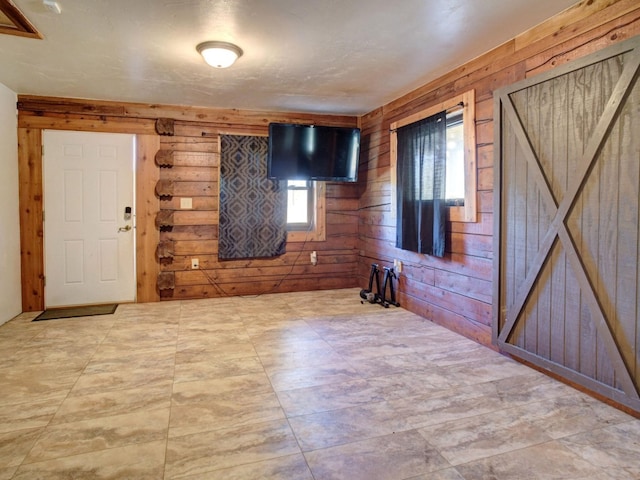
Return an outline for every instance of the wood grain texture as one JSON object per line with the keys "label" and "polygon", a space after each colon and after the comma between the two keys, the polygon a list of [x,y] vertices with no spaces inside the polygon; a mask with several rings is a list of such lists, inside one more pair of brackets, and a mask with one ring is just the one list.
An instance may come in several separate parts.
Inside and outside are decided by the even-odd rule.
{"label": "wood grain texture", "polygon": [[[174,167],[159,169],[159,179],[172,185],[173,196],[160,198],[160,209],[171,212],[173,228],[159,231],[160,241],[175,240],[175,258],[160,261],[160,272],[176,271],[175,290],[163,294],[163,299],[174,299],[243,294],[240,292],[262,293],[287,291],[286,286],[297,289],[302,285],[310,285],[312,281],[340,277],[340,285],[356,286],[355,266],[357,261],[356,248],[358,231],[357,222],[357,185],[345,186],[321,182],[316,184],[316,229],[312,232],[290,232],[287,238],[287,254],[271,259],[251,259],[218,261],[219,157],[220,141],[215,128],[206,128],[207,136],[194,139],[184,135],[201,135],[203,125],[175,130],[182,135],[161,138],[162,148],[173,151]],[[187,210],[180,209],[180,197],[190,197],[193,207]],[[308,255],[315,250],[318,256],[318,265],[311,266]],[[200,266],[198,270],[191,270],[191,258],[197,258]],[[343,250],[350,245],[351,249],[348,254]],[[207,226],[212,226],[212,230],[203,230]],[[268,286],[269,290],[259,290]]]}
{"label": "wood grain texture", "polygon": [[44,310],[44,262],[43,239],[43,187],[42,150],[42,130],[18,128],[20,226],[22,285],[22,307],[25,312]]}
{"label": "wood grain texture", "polygon": [[[137,134],[136,193],[137,209],[137,302],[160,301],[157,285],[158,273],[185,270],[194,256],[202,257],[202,267],[215,273],[220,269],[228,271],[233,262],[222,265],[214,260],[217,253],[219,139],[221,133],[267,135],[269,122],[306,123],[354,127],[359,122],[355,117],[324,115],[211,109],[26,96],[20,95],[19,103],[22,260],[24,311],[42,310],[43,304],[42,180],[40,137],[42,129],[56,129],[129,133]],[[290,236],[284,271],[281,258],[261,264],[259,274],[244,275],[244,262],[237,262],[231,293],[300,290],[315,287],[356,286],[358,185],[326,184],[319,189],[325,194],[318,204],[322,217],[318,236]],[[181,298],[196,298],[220,293],[206,277],[197,285],[179,285],[187,277],[178,276],[176,289],[163,292],[162,299]],[[176,265],[171,264],[168,258],[155,259],[157,243],[165,240],[175,240]],[[155,130],[156,118],[169,118],[173,124],[173,136],[158,136]],[[172,227],[159,230],[154,223],[159,211],[171,212]],[[161,180],[170,183],[173,195],[159,198],[155,193],[156,183]],[[154,162],[158,150],[171,152],[171,162],[161,168]],[[309,252],[318,251],[319,266],[310,271]],[[185,197],[191,199],[191,209],[181,209],[181,200]],[[270,281],[260,281],[261,275]]]}
{"label": "wood grain texture", "polygon": [[[23,296],[25,311],[38,310],[42,300],[41,206],[37,191],[42,185],[32,164],[39,161],[39,131],[46,128],[122,132],[154,137],[156,117],[174,118],[175,137],[161,137],[161,147],[183,152],[175,167],[218,168],[217,136],[221,133],[265,135],[270,121],[362,126],[362,147],[358,186],[327,185],[326,198],[327,217],[326,241],[294,242],[287,246],[288,254],[275,260],[217,261],[217,225],[175,225],[172,230],[162,232],[163,238],[175,240],[180,251],[170,265],[153,264],[155,247],[138,256],[150,273],[154,268],[190,274],[190,257],[197,252],[203,271],[216,273],[224,285],[224,292],[209,281],[175,287],[173,299],[348,287],[367,284],[370,263],[392,264],[394,257],[404,262],[404,271],[399,280],[399,301],[406,308],[486,345],[491,345],[490,317],[500,318],[499,306],[491,310],[489,298],[499,282],[493,280],[493,264],[500,261],[491,224],[497,216],[494,210],[494,190],[502,178],[493,169],[495,119],[501,114],[493,111],[493,90],[552,68],[640,33],[640,7],[635,0],[589,0],[433,81],[359,118],[275,112],[260,112],[106,102],[25,96],[19,96],[19,142]],[[394,224],[390,204],[390,154],[389,127],[392,122],[471,88],[476,90],[476,150],[478,171],[477,224],[472,227],[453,221],[446,227],[453,235],[445,259],[435,259],[395,249],[393,238]],[[563,324],[552,326],[550,336],[559,340],[545,346],[546,338],[540,331],[530,339],[539,351],[564,364],[567,373],[580,366],[580,349],[589,347],[587,335],[581,338],[568,333],[581,330],[577,319],[585,307],[577,289],[578,282],[565,252],[552,244],[547,283],[554,293],[547,308],[544,289],[538,290],[538,326],[543,330],[549,327],[543,320],[546,310],[565,319]],[[573,149],[579,147],[576,139],[570,138],[567,148],[554,143],[550,155],[564,159],[553,170],[551,192],[565,192],[577,165]],[[218,210],[215,177],[209,181],[179,180],[192,186],[182,192],[193,199],[193,211],[213,213]],[[308,252],[316,250],[323,269],[344,264],[352,269],[338,275],[309,273]],[[618,271],[626,277],[631,276],[622,258],[634,258],[619,238],[612,235],[607,241],[618,249]],[[154,208],[177,209],[180,198],[158,199],[151,192],[143,195],[151,213]],[[623,298],[640,289],[636,284],[617,282],[611,302],[619,308]],[[513,285],[519,272],[525,273],[527,266],[514,255],[504,260],[514,271],[503,285]],[[571,232],[583,224],[582,216],[570,215],[566,224]],[[633,221],[638,209],[620,211],[619,221]],[[623,357],[637,372],[639,359],[627,350]],[[577,86],[564,83],[553,88],[554,97],[561,90],[575,90]],[[141,288],[152,298],[148,285],[149,273],[139,284],[139,302]],[[519,167],[507,172],[514,179],[526,173]],[[627,122],[621,132],[638,131],[638,125]],[[621,191],[631,196],[638,185],[624,185]],[[526,232],[514,228],[505,235],[525,237]],[[511,216],[527,211],[510,204]],[[282,276],[282,268],[293,268],[294,275]],[[632,328],[621,325],[618,330],[628,336]],[[640,344],[640,329],[636,329],[635,345]],[[539,232],[548,227],[543,221],[538,226]],[[582,212],[581,198],[574,206]],[[497,205],[503,204],[499,194],[495,199]],[[243,278],[245,268],[252,273]],[[515,295],[506,300],[513,304]]]}
{"label": "wood grain texture", "polygon": [[136,140],[136,250],[137,302],[154,302],[159,300],[159,295],[155,287],[159,268],[155,258],[150,252],[154,252],[159,241],[159,235],[155,225],[155,217],[160,207],[159,202],[154,193],[156,183],[159,178],[159,170],[155,163],[154,158],[160,146],[159,138],[154,135],[137,135]]}
{"label": "wood grain texture", "polygon": [[[403,264],[400,287],[405,306],[470,337],[490,343],[488,332],[478,333],[478,325],[489,325],[488,317],[501,318],[499,307],[489,313],[479,309],[461,316],[459,310],[448,311],[452,302],[436,295],[426,299],[417,293],[437,278],[439,287],[455,298],[473,296],[481,302],[490,303],[500,283],[492,278],[492,264],[497,249],[494,226],[494,188],[501,177],[494,169],[496,119],[501,117],[494,111],[493,98],[494,90],[552,68],[566,58],[577,58],[640,33],[640,4],[628,1],[596,0],[581,2],[570,9],[514,39],[402,97],[362,116],[362,151],[359,175],[364,181],[360,188],[360,264],[358,271],[361,286],[367,284],[368,264],[375,262],[388,265],[398,258]],[[394,225],[391,194],[386,186],[387,177],[393,182],[394,174],[389,168],[390,137],[389,130],[391,124],[470,89],[476,89],[477,225],[471,228],[459,222],[450,222],[446,228],[450,234],[446,257],[439,261],[396,249],[394,245]],[[572,345],[565,331],[580,326],[550,327],[547,318],[554,311],[567,316],[578,316],[581,309],[580,299],[569,282],[572,272],[564,252],[555,248],[551,241],[552,265],[542,273],[543,281],[534,294],[539,301],[537,309],[529,309],[528,314],[542,331],[532,328],[527,332],[516,327],[511,334],[518,345],[529,345],[558,359],[565,355],[550,338],[552,334],[578,355],[580,344]],[[545,216],[551,197],[547,196],[534,208],[523,203],[508,205],[510,221],[504,236],[542,242],[550,221]],[[569,153],[557,144],[536,140],[538,148],[549,148],[548,157],[559,155],[566,159],[550,180],[554,194],[567,191],[567,183],[577,167],[568,161]],[[516,279],[525,277],[533,262],[539,262],[531,251],[521,250],[502,260],[508,267],[504,285],[515,285]],[[526,165],[521,163],[503,173],[510,176],[513,188],[526,193]],[[557,97],[560,89],[570,92],[573,87],[565,83],[557,86],[558,90],[537,92],[542,103],[551,95],[557,96],[554,102],[566,102],[566,97]],[[516,218],[535,218],[535,222],[528,230],[517,226]],[[568,286],[552,296],[549,289],[566,277]],[[541,128],[548,123],[551,113],[547,110],[546,117],[529,118]],[[432,279],[425,278],[425,269],[432,269]],[[513,293],[506,303],[511,304],[517,300]],[[514,151],[518,148],[514,137],[510,148]],[[542,195],[530,190],[530,198]],[[406,298],[405,288],[414,293]],[[499,207],[503,202],[498,196],[496,203]]]}
{"label": "wood grain texture", "polygon": [[[622,207],[630,200],[637,207],[640,179],[637,175],[628,182],[622,179],[630,173],[620,167],[631,139],[622,124],[640,122],[638,104],[640,89],[636,81],[640,66],[640,36],[552,71],[499,90],[496,94],[496,106],[502,125],[496,162],[500,167],[502,203],[498,203],[500,261],[496,263],[500,285],[494,308],[505,314],[494,322],[498,345],[552,371],[566,375],[591,388],[632,408],[640,409],[640,395],[635,358],[640,347],[636,342],[637,318],[627,314],[637,306],[638,247],[638,217]],[[619,280],[621,251],[634,260],[632,266],[622,270],[625,278]],[[633,294],[620,299],[617,290],[621,287]],[[624,216],[632,222],[620,223],[621,208],[627,211]],[[562,298],[562,304],[552,301],[554,297]],[[624,195],[619,192],[625,184]]]}

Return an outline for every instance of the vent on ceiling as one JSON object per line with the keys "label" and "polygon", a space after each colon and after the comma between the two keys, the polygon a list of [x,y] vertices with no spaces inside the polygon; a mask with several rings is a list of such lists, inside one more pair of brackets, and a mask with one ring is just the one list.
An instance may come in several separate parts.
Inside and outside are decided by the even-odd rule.
{"label": "vent on ceiling", "polygon": [[19,9],[15,6],[11,0],[0,0],[0,34],[7,34],[41,39],[43,37],[29,21]]}

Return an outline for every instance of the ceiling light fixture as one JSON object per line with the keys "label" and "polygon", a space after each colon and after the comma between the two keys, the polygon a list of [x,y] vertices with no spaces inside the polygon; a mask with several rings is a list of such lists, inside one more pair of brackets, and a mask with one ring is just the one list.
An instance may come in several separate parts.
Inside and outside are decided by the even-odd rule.
{"label": "ceiling light fixture", "polygon": [[243,53],[242,49],[235,45],[227,42],[217,41],[207,41],[197,45],[196,49],[203,57],[206,62],[213,67],[218,68],[226,68],[232,65]]}

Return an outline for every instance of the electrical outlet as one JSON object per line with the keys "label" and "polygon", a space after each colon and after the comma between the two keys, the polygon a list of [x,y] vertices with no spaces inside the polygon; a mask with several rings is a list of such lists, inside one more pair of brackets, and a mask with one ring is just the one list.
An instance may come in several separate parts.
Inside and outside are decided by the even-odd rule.
{"label": "electrical outlet", "polygon": [[191,268],[194,269],[199,269],[199,260],[196,258],[192,258],[191,261]]}
{"label": "electrical outlet", "polygon": [[182,198],[180,198],[180,209],[192,209],[193,207],[193,205],[192,198],[184,197]]}
{"label": "electrical outlet", "polygon": [[394,267],[394,270],[396,274],[400,274],[402,271],[402,261],[398,260],[399,259],[394,259],[393,263]]}
{"label": "electrical outlet", "polygon": [[310,255],[310,261],[312,265],[316,265],[318,262],[317,253],[316,251],[312,251]]}

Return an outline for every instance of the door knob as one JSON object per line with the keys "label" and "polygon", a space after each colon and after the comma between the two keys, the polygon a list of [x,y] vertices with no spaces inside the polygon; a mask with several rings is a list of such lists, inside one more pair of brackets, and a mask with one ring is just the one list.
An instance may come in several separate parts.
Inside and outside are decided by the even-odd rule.
{"label": "door knob", "polygon": [[118,229],[118,233],[130,231],[132,227],[130,226],[132,225],[126,225],[125,227],[121,227]]}

